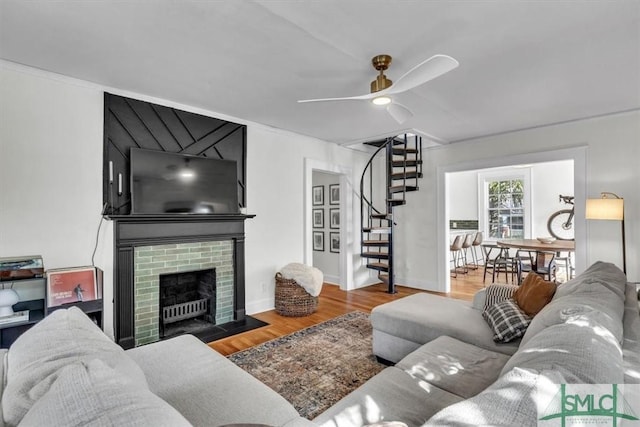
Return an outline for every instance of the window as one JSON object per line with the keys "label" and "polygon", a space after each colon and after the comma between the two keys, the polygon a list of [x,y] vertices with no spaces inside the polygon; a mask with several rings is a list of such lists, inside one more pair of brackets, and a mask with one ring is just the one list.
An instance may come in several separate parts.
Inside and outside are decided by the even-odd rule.
{"label": "window", "polygon": [[479,175],[480,192],[479,199],[481,223],[487,231],[487,238],[491,240],[508,239],[523,239],[530,236],[530,220],[531,214],[529,200],[529,170],[513,172],[505,171],[496,172]]}

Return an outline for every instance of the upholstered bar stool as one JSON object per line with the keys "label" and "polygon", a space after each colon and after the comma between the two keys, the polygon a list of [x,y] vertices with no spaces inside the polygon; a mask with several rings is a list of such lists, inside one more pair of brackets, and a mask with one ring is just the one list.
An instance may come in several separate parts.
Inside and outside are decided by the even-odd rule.
{"label": "upholstered bar stool", "polygon": [[478,247],[482,245],[483,241],[483,231],[478,231],[475,235],[472,245],[472,255],[474,259],[474,263],[477,268],[480,264],[479,261],[484,261],[483,251],[481,250],[479,255],[478,252]]}
{"label": "upholstered bar stool", "polygon": [[458,267],[459,260],[462,258],[462,251],[463,235],[456,235],[453,241],[450,246],[450,262],[453,262],[453,269],[451,269],[452,277],[457,277]]}
{"label": "upholstered bar stool", "polygon": [[[465,235],[462,245],[463,265],[464,270],[465,268],[465,274],[469,268],[473,269],[477,269],[477,264],[469,264],[467,255],[472,245],[475,238],[475,234],[469,233]],[[473,251],[472,253],[472,259],[473,257]]]}

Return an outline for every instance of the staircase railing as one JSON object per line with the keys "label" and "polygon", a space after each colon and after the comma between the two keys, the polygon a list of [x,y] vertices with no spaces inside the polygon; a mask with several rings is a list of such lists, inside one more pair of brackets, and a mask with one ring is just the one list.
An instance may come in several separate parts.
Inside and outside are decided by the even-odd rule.
{"label": "staircase railing", "polygon": [[[406,204],[406,192],[418,190],[418,180],[422,175],[422,139],[417,136],[412,136],[415,143],[414,147],[409,146],[410,137],[406,134],[401,137],[391,137],[381,141],[377,141],[369,144],[378,147],[365,166],[361,177],[360,186],[361,210],[361,253],[364,258],[371,258],[381,260],[386,260],[386,264],[378,262],[366,264],[368,268],[378,270],[378,278],[388,284],[388,293],[395,293],[393,242],[394,219],[393,210],[395,206]],[[374,183],[374,170],[375,160],[383,150],[385,154],[385,178],[386,189],[384,193],[384,210],[379,209],[374,206],[374,191],[377,187]],[[396,160],[397,156],[402,156],[400,160]],[[366,249],[378,249],[371,251]]]}

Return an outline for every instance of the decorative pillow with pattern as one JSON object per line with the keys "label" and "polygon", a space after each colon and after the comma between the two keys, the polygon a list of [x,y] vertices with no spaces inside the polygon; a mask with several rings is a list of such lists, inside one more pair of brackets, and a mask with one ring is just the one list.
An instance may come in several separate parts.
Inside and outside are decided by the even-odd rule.
{"label": "decorative pillow with pattern", "polygon": [[513,299],[508,299],[501,302],[496,303],[483,312],[482,315],[494,332],[493,340],[496,342],[506,343],[523,336],[532,318],[522,311],[522,310]]}
{"label": "decorative pillow with pattern", "polygon": [[515,285],[503,284],[492,284],[487,287],[485,293],[486,296],[484,304],[483,311],[485,311],[490,307],[497,303],[511,298],[519,287]]}

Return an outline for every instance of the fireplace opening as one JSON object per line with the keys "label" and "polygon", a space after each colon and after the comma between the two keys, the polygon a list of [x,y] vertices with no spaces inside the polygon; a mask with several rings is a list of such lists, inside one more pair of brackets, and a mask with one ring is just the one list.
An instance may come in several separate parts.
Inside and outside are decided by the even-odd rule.
{"label": "fireplace opening", "polygon": [[194,271],[164,274],[160,274],[159,279],[159,337],[164,339],[183,334],[197,334],[216,325],[216,270],[214,268]]}

